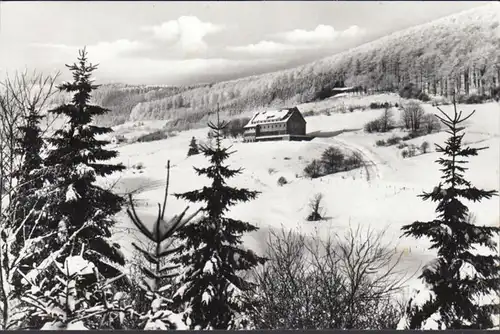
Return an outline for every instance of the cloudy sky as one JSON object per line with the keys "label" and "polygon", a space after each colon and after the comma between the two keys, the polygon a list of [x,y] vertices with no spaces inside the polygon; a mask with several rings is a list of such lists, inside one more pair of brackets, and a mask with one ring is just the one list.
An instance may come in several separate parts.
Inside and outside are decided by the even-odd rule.
{"label": "cloudy sky", "polygon": [[286,68],[309,62],[401,29],[430,21],[443,16],[482,5],[487,2],[361,2],[351,1],[329,2],[197,2],[132,2],[0,2],[0,76],[27,68],[47,72],[61,70],[64,78],[70,78],[63,65],[75,61],[79,47],[87,46],[91,62],[100,64],[96,77],[100,83],[119,82],[134,84],[187,84],[228,79]]}

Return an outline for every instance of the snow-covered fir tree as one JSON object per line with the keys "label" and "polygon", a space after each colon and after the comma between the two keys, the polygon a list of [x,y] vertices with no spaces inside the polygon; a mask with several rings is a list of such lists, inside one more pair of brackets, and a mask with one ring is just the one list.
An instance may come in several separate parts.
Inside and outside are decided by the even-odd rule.
{"label": "snow-covered fir tree", "polygon": [[[499,305],[487,301],[492,294],[498,293],[500,286],[500,260],[494,239],[499,237],[500,227],[475,225],[468,218],[470,213],[464,201],[477,202],[488,199],[497,194],[495,190],[478,189],[465,179],[464,174],[467,169],[465,165],[470,157],[475,156],[484,148],[463,147],[463,124],[474,113],[462,118],[462,112],[458,112],[454,101],[454,113],[452,118],[439,109],[443,115],[439,119],[447,128],[447,132],[450,136],[446,141],[444,147],[437,145],[436,151],[444,155],[435,162],[442,166],[442,180],[433,191],[419,195],[425,200],[430,200],[437,203],[437,218],[427,222],[417,221],[409,225],[403,226],[404,235],[416,238],[428,237],[432,244],[431,249],[437,249],[437,258],[430,265],[425,267],[420,277],[423,281],[424,286],[430,290],[423,300],[409,300],[407,326],[411,329],[429,329],[434,326],[440,329],[484,329],[492,327],[492,317],[499,309]],[[487,255],[476,248],[482,247],[492,252]]]}
{"label": "snow-covered fir tree", "polygon": [[198,145],[196,141],[195,137],[192,137],[191,141],[190,142],[189,149],[187,155],[188,156],[196,155],[199,154],[199,150]]}
{"label": "snow-covered fir tree", "polygon": [[217,120],[217,124],[209,123],[209,127],[215,132],[215,146],[200,145],[200,151],[211,161],[207,168],[194,168],[199,175],[204,175],[211,180],[211,185],[203,188],[176,195],[177,197],[193,202],[204,203],[202,210],[204,216],[199,220],[182,228],[177,235],[184,241],[177,261],[183,270],[180,276],[181,287],[176,293],[173,300],[187,309],[188,322],[191,328],[200,329],[226,329],[241,328],[241,320],[250,305],[244,298],[242,293],[252,287],[252,283],[243,279],[240,274],[265,262],[265,258],[257,256],[253,251],[242,248],[242,234],[259,229],[252,224],[226,216],[227,210],[238,202],[245,202],[255,198],[258,192],[242,188],[235,188],[227,185],[226,180],[240,173],[242,169],[231,169],[224,163],[231,153],[229,149],[222,146],[221,133],[228,123]]}
{"label": "snow-covered fir tree", "polygon": [[[78,63],[66,66],[73,72],[73,82],[61,84],[59,90],[74,94],[71,103],[62,105],[50,111],[52,114],[65,116],[67,120],[66,124],[47,139],[50,147],[44,162],[50,184],[50,197],[44,223],[47,229],[56,233],[46,241],[45,248],[38,253],[38,259],[48,259],[51,252],[58,250],[57,256],[51,259],[52,263],[65,263],[66,259],[77,255],[97,269],[98,276],[111,279],[120,275],[120,265],[125,265],[125,260],[118,244],[110,241],[112,227],[115,223],[114,215],[120,211],[124,202],[123,198],[96,184],[97,177],[103,177],[124,169],[124,166],[105,162],[117,156],[117,151],[106,150],[104,146],[110,142],[96,138],[97,136],[111,132],[111,128],[92,125],[92,117],[109,112],[106,109],[90,104],[91,92],[99,86],[92,84],[91,74],[97,67],[87,62],[85,49],[79,52]],[[36,262],[34,264],[48,279],[47,288],[53,289],[57,282],[55,269],[48,261],[44,264]],[[84,281],[78,281],[77,291],[82,294],[86,293],[85,287],[91,283]],[[94,301],[88,300],[86,306],[91,306]]]}
{"label": "snow-covered fir tree", "polygon": [[45,160],[46,165],[56,170],[51,177],[59,195],[51,206],[52,224],[58,224],[54,228],[60,232],[60,238],[55,238],[54,242],[64,241],[64,235],[69,235],[86,224],[90,225],[79,233],[74,246],[77,252],[81,248],[81,244],[85,244],[87,250],[83,256],[87,260],[93,263],[105,277],[111,277],[117,274],[112,263],[124,264],[124,259],[117,244],[110,244],[111,228],[115,223],[113,216],[120,211],[124,203],[124,199],[110,191],[102,188],[95,183],[97,177],[103,177],[125,169],[123,165],[112,164],[104,162],[117,156],[117,151],[104,149],[109,141],[97,139],[97,136],[112,132],[112,128],[91,125],[93,116],[104,114],[110,110],[90,104],[91,92],[100,86],[92,84],[91,74],[98,67],[87,62],[87,53],[85,49],[79,52],[78,64],[66,65],[73,73],[73,82],[62,84],[59,89],[68,93],[74,93],[72,103],[60,106],[48,112],[58,115],[63,114],[68,120],[65,126],[57,131],[47,142],[53,146]]}

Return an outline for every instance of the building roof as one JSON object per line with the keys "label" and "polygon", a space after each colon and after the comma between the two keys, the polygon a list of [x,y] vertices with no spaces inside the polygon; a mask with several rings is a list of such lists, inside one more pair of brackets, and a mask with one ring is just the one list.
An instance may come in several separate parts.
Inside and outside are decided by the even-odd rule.
{"label": "building roof", "polygon": [[291,108],[284,108],[276,110],[268,110],[260,112],[255,113],[252,118],[244,128],[250,128],[255,126],[259,124],[273,124],[286,122],[292,115],[294,111],[298,111],[299,110],[295,107]]}
{"label": "building roof", "polygon": [[358,87],[351,86],[353,87],[336,87],[331,90],[334,91],[338,91],[343,92],[353,90],[354,90]]}

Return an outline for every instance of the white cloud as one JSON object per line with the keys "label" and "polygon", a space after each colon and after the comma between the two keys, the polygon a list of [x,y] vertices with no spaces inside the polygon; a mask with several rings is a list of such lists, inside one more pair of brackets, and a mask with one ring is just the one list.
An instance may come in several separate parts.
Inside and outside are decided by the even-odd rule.
{"label": "white cloud", "polygon": [[138,41],[132,41],[125,39],[122,39],[111,42],[101,42],[97,44],[88,46],[87,50],[98,58],[103,59],[111,59],[129,52],[140,50],[148,49],[150,47]]}
{"label": "white cloud", "polygon": [[226,49],[234,52],[245,53],[254,56],[275,56],[287,52],[300,52],[310,50],[322,50],[335,46],[337,42],[344,42],[348,39],[358,38],[363,35],[365,31],[361,28],[354,25],[342,31],[335,30],[332,26],[326,25],[319,25],[313,30],[296,29],[291,31],[276,34],[272,35],[280,41],[263,40],[257,43],[241,46],[230,46]]}
{"label": "white cloud", "polygon": [[251,44],[243,46],[231,46],[227,47],[227,50],[241,53],[245,53],[253,55],[261,56],[272,55],[283,52],[293,51],[297,49],[297,46],[270,41],[265,41],[265,40],[255,44]]}
{"label": "white cloud", "polygon": [[338,31],[331,26],[327,25],[319,25],[313,30],[296,29],[292,31],[277,34],[277,37],[280,37],[289,43],[296,45],[310,44],[322,46],[333,42],[339,38],[352,38],[360,36],[364,33],[363,29],[354,25],[342,31]]}
{"label": "white cloud", "polygon": [[[111,42],[100,42],[96,44],[86,46],[86,49],[93,62],[99,62],[114,59],[126,55],[130,52],[147,49],[149,48],[149,46],[138,41],[132,41],[125,39],[121,39]],[[75,46],[60,44],[42,44],[36,43],[31,45],[34,46],[59,51],[59,55],[66,57],[69,55],[77,56],[78,50],[83,48],[83,46]]]}
{"label": "white cloud", "polygon": [[350,37],[354,38],[357,37],[364,35],[366,33],[365,29],[361,28],[360,27],[356,25],[353,25],[351,26],[345,30],[342,31],[340,35],[343,37],[349,38]]}
{"label": "white cloud", "polygon": [[182,51],[188,54],[192,54],[205,51],[208,48],[204,40],[207,35],[216,33],[224,29],[224,26],[202,21],[194,16],[182,16],[177,19],[165,22],[159,25],[143,27],[142,30],[145,31],[152,32],[155,38],[159,40],[177,45]]}
{"label": "white cloud", "polygon": [[310,44],[308,43],[317,44],[321,44],[327,41],[333,40],[338,36],[338,32],[332,27],[327,25],[318,25],[314,30],[310,31],[305,30],[301,29],[295,29],[295,30],[279,34],[276,36],[281,37],[288,42],[294,44]]}

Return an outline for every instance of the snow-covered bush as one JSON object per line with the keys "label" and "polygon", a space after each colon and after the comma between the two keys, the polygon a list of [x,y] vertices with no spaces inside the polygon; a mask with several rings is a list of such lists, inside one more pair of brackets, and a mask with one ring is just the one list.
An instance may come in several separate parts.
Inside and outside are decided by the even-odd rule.
{"label": "snow-covered bush", "polygon": [[421,144],[420,149],[423,154],[427,153],[430,147],[430,146],[429,142],[425,141]]}
{"label": "snow-covered bush", "polygon": [[288,183],[288,182],[285,177],[282,176],[278,179],[277,184],[280,186],[282,186]]}
{"label": "snow-covered bush", "polygon": [[54,260],[54,277],[46,276],[26,276],[24,283],[29,285],[30,289],[20,298],[27,306],[27,312],[30,318],[38,318],[43,324],[42,329],[70,330],[75,329],[89,329],[86,324],[91,323],[103,324],[107,320],[111,320],[110,313],[118,313],[120,318],[133,311],[129,306],[119,303],[124,297],[123,292],[110,293],[111,284],[117,280],[122,278],[123,274],[113,279],[104,279],[100,274],[94,264],[84,259],[81,255],[67,257],[62,264]]}
{"label": "snow-covered bush", "polygon": [[322,219],[323,219],[323,210],[324,210],[322,206],[323,198],[323,194],[319,193],[315,194],[313,198],[309,201],[309,205],[310,211],[311,211],[307,217],[308,222],[309,221],[318,221]]}
{"label": "snow-covered bush", "polygon": [[316,159],[313,159],[304,169],[304,174],[309,177],[312,178],[316,178],[322,175],[322,165],[320,160]]}

